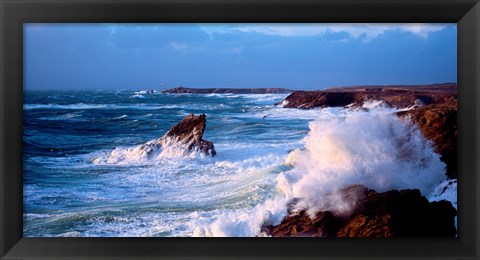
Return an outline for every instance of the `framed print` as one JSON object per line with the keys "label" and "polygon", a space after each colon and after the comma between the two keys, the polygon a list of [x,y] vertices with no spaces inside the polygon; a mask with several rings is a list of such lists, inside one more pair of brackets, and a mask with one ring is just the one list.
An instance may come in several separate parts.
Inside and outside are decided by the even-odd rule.
{"label": "framed print", "polygon": [[478,258],[478,125],[479,5],[477,1],[308,2],[138,1],[23,1],[2,1],[1,172],[1,259],[94,258],[225,258],[240,259],[281,258],[296,259],[387,258],[395,259]]}

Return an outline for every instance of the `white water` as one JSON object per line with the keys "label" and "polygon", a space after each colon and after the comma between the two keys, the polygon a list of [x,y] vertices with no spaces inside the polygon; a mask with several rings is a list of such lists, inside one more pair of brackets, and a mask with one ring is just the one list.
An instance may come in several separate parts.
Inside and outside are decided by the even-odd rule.
{"label": "white water", "polygon": [[431,144],[425,140],[419,131],[409,123],[387,113],[370,114],[366,113],[358,113],[346,118],[338,118],[330,120],[316,120],[310,124],[311,131],[306,138],[306,150],[297,152],[297,158],[293,163],[295,169],[279,176],[278,181],[279,189],[284,193],[292,197],[303,198],[298,206],[307,209],[309,213],[314,214],[320,210],[326,210],[343,211],[342,202],[331,203],[322,199],[328,192],[332,192],[349,184],[361,184],[378,192],[382,192],[393,189],[419,189],[425,195],[432,193],[436,186],[446,179],[444,172],[445,165],[440,160],[438,155],[434,153]]}
{"label": "white water", "polygon": [[[281,101],[285,95],[172,95],[167,97],[155,94],[155,99],[148,95],[139,103],[122,102],[111,104],[90,104],[87,99],[66,104],[27,104],[23,107],[30,113],[38,113],[50,123],[60,119],[62,123],[74,120],[89,120],[93,117],[109,118],[114,129],[121,129],[121,135],[87,135],[84,141],[102,144],[107,140],[109,144],[75,156],[57,157],[42,156],[29,158],[31,165],[44,164],[49,167],[38,170],[40,184],[46,178],[60,178],[61,187],[55,181],[47,187],[34,184],[25,186],[25,197],[40,210],[27,212],[28,235],[67,236],[261,236],[260,229],[263,224],[278,224],[287,213],[287,204],[294,198],[303,198],[297,208],[307,210],[311,213],[324,209],[346,212],[353,206],[337,197],[334,191],[345,185],[359,183],[378,191],[406,188],[420,188],[430,201],[445,199],[452,201],[456,207],[456,183],[447,183],[443,174],[444,166],[432,151],[431,146],[407,121],[403,121],[394,116],[395,109],[382,107],[381,102],[368,102],[363,107],[365,111],[338,108],[310,109],[287,109],[271,104]],[[176,143],[165,143],[151,155],[147,155],[141,145],[160,136],[183,115],[205,110],[208,120],[205,139],[214,142],[218,155],[213,158],[197,151],[190,152]],[[147,132],[134,131],[134,126],[123,125],[124,122],[148,125],[144,129],[159,128],[144,136]],[[59,115],[49,116],[43,109],[53,110],[66,109]],[[45,213],[44,208],[54,208],[55,214]],[[65,206],[65,210],[56,213],[56,205]],[[156,109],[172,109],[168,113]],[[124,99],[130,100],[131,92]],[[80,205],[76,209],[69,205]],[[161,102],[156,98],[166,98]]]}
{"label": "white water", "polygon": [[179,143],[171,138],[162,138],[157,140],[152,140],[146,143],[131,148],[127,147],[116,147],[109,154],[107,153],[94,158],[92,162],[99,165],[106,164],[125,165],[143,163],[153,161],[159,161],[163,158],[172,158],[183,159],[187,157],[193,158],[198,157],[202,157],[202,153],[198,151],[189,151],[188,144]]}
{"label": "white water", "polygon": [[305,150],[294,150],[286,159],[285,164],[292,165],[293,169],[279,174],[276,179],[277,196],[253,208],[236,212],[225,212],[209,223],[200,220],[194,234],[198,236],[259,236],[262,224],[279,224],[287,212],[287,204],[294,198],[302,198],[296,206],[298,210],[306,209],[310,216],[321,210],[330,210],[339,214],[349,213],[353,206],[350,201],[344,201],[335,192],[342,187],[352,184],[361,184],[378,192],[394,189],[419,189],[423,195],[433,200],[448,199],[456,205],[456,185],[444,191],[446,177],[444,173],[445,166],[434,152],[432,146],[408,120],[402,120],[388,111],[381,109],[371,112],[350,112],[347,117],[331,114],[321,116],[310,124],[310,131],[305,140]]}

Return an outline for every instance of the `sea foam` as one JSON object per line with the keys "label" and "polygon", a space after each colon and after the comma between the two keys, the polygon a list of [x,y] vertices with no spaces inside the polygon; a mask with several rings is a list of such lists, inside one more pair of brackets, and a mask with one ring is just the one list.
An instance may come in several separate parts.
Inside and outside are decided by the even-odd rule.
{"label": "sea foam", "polygon": [[431,143],[424,138],[419,130],[407,120],[402,120],[390,113],[353,113],[352,116],[327,120],[319,119],[310,123],[310,131],[305,140],[306,144],[305,149],[297,152],[296,159],[291,163],[295,167],[291,171],[281,174],[278,178],[278,188],[284,193],[296,198],[302,198],[297,206],[314,215],[318,210],[343,210],[341,206],[335,209],[335,205],[344,205],[340,202],[333,203],[323,200],[325,195],[350,184],[360,184],[378,192],[382,192],[393,189],[419,189],[424,196],[432,193],[439,184],[446,179],[444,163],[440,161],[438,154],[434,153]]}
{"label": "sea foam", "polygon": [[321,210],[330,210],[338,214],[345,214],[352,210],[353,204],[349,201],[344,201],[336,192],[343,187],[353,184],[361,184],[378,192],[396,189],[418,189],[426,196],[435,192],[436,188],[445,180],[445,164],[440,161],[438,154],[434,153],[431,143],[424,138],[419,130],[410,121],[400,119],[392,113],[380,110],[372,112],[351,112],[346,116],[320,117],[309,124],[310,131],[305,139],[305,148],[291,152],[284,163],[294,167],[277,175],[277,194],[263,203],[237,214],[225,213],[218,216],[213,222],[199,224],[195,231],[196,236],[259,236],[262,225],[271,224],[276,226],[287,213],[288,204],[295,198],[300,199],[296,206],[296,210],[306,210],[311,217]]}
{"label": "sea foam", "polygon": [[189,157],[194,158],[202,155],[203,153],[195,149],[188,149],[188,143],[186,144],[179,142],[172,138],[159,138],[161,139],[148,141],[144,144],[133,147],[115,147],[110,153],[104,152],[105,153],[92,159],[93,164],[108,164],[125,165],[159,161],[163,158],[180,158]]}

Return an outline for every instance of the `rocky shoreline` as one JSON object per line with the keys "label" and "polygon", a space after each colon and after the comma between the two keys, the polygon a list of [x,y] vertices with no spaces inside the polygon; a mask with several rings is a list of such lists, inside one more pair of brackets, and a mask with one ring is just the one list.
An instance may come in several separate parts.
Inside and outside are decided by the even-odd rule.
{"label": "rocky shoreline", "polygon": [[400,109],[411,108],[410,110],[399,112],[396,114],[403,118],[407,117],[415,123],[427,139],[433,142],[435,150],[441,156],[441,160],[447,165],[447,177],[456,179],[457,157],[457,84],[448,84],[421,85],[415,86],[369,86],[355,87],[335,88],[318,91],[296,91],[289,95],[281,102],[276,104],[288,108],[312,109],[318,107],[344,107],[361,108],[365,102],[382,101],[386,106],[393,107]]}
{"label": "rocky shoreline", "polygon": [[395,190],[379,193],[360,185],[353,185],[340,189],[339,194],[345,199],[349,199],[355,206],[349,214],[342,215],[329,211],[320,211],[312,218],[304,210],[284,218],[281,224],[274,226],[264,226],[263,231],[269,235],[276,237],[406,237],[424,236],[437,237],[454,237],[456,233],[454,218],[457,212],[448,201],[430,202],[424,197],[422,197],[419,190]]}
{"label": "rocky shoreline", "polygon": [[288,94],[293,92],[293,90],[286,89],[282,88],[228,88],[192,88],[178,87],[162,91],[161,93],[167,93],[190,94]]}
{"label": "rocky shoreline", "polygon": [[452,100],[453,101],[442,102],[419,107],[411,110],[398,112],[397,115],[404,118],[407,117],[418,126],[425,138],[429,140],[434,144],[435,152],[439,154],[441,159],[446,165],[446,175],[450,178],[457,178],[457,102]]}
{"label": "rocky shoreline", "polygon": [[318,91],[296,91],[292,93],[281,102],[275,105],[281,105],[286,108],[294,108],[309,109],[319,107],[361,107],[365,102],[374,101],[382,101],[385,105],[402,109],[414,106],[418,106],[456,101],[457,97],[457,84],[447,84],[422,85],[414,86],[362,86],[354,87],[334,88]]}
{"label": "rocky shoreline", "polygon": [[[327,211],[317,212],[315,216],[310,216],[304,211],[297,212],[291,211],[299,199],[294,199],[290,205],[291,209],[288,216],[278,225],[267,225],[263,227],[263,232],[272,236],[288,237],[292,236],[325,237],[387,237],[410,236],[435,236],[454,237],[456,233],[455,222],[456,210],[449,201],[430,202],[416,190],[395,190],[379,193],[360,185],[351,185],[338,191],[340,196],[355,206],[349,214],[340,215],[335,212]],[[436,153],[440,154],[440,158],[446,165],[446,174],[449,179],[457,179],[457,84],[437,84],[435,85],[409,86],[370,86],[337,88],[318,91],[295,91],[278,104],[286,108],[312,109],[318,107],[330,107],[363,108],[365,102],[381,101],[387,106],[406,110],[395,114],[400,117],[409,120],[418,127],[426,139],[432,142]]]}
{"label": "rocky shoreline", "polygon": [[[350,210],[339,212],[332,210],[318,211],[314,215],[304,210],[297,211],[294,206],[303,199],[295,198],[289,203],[289,214],[278,225],[264,224],[261,232],[276,237],[426,237],[455,237],[457,233],[455,221],[456,210],[449,201],[429,202],[417,189],[407,190],[394,190],[378,192],[361,185],[354,184],[346,187],[339,187],[325,197],[332,196],[350,205]],[[457,84],[438,84],[419,86],[369,86],[329,89],[321,91],[295,91],[278,104],[288,108],[309,109],[319,107],[344,107],[350,109],[366,109],[364,103],[381,101],[384,105],[404,110],[394,115],[412,122],[433,145],[440,158],[446,165],[445,173],[449,179],[456,179],[457,157]],[[215,156],[216,152],[213,143],[202,139],[205,128],[206,118],[204,114],[197,116],[191,115],[187,116],[169,130],[160,140],[171,138],[187,145],[189,150],[198,149],[208,155]],[[181,88],[169,93],[231,93],[226,89],[187,89]],[[234,93],[273,93],[278,89],[239,89]],[[143,148],[148,150],[159,143],[145,144]]]}

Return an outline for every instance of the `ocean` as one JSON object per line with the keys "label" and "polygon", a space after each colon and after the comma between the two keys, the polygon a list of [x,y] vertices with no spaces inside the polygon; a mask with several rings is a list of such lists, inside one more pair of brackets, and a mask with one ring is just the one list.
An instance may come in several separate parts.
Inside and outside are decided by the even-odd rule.
{"label": "ocean", "polygon": [[[24,96],[24,237],[165,237],[216,236],[266,236],[261,231],[262,225],[279,223],[287,214],[288,203],[294,198],[303,198],[298,206],[313,214],[319,210],[345,210],[345,203],[338,201],[326,201],[326,194],[349,184],[361,184],[380,192],[392,189],[417,188],[431,201],[447,199],[456,207],[456,180],[446,180],[444,172],[445,165],[433,151],[432,144],[424,138],[416,127],[394,115],[395,109],[385,107],[379,102],[365,103],[363,109],[343,108],[319,108],[307,110],[288,108],[273,105],[282,101],[288,94],[166,94],[127,90],[93,90],[89,91],[25,91]],[[160,137],[188,114],[204,114],[208,120],[203,139],[212,141],[218,154],[214,157],[173,145],[164,149],[150,159],[132,152],[133,148]]]}

